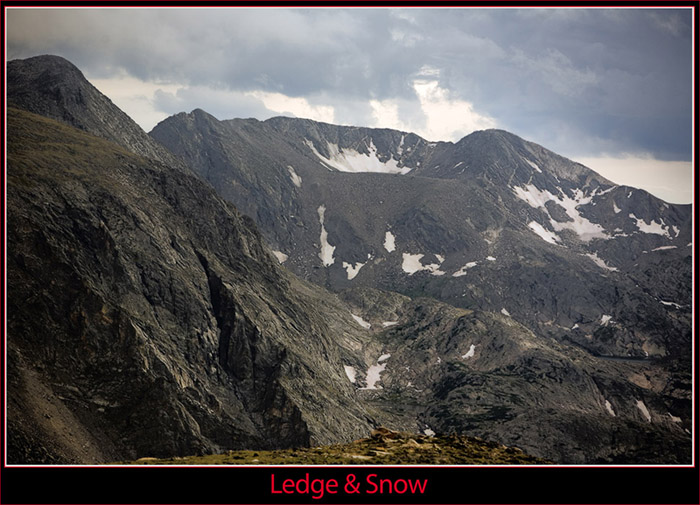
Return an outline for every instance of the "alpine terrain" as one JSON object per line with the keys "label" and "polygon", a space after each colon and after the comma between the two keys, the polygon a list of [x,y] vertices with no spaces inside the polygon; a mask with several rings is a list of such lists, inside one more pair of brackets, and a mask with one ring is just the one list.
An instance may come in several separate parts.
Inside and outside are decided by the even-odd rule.
{"label": "alpine terrain", "polygon": [[408,132],[331,125],[295,118],[219,120],[201,110],[171,116],[147,134],[89,83],[75,66],[59,57],[45,56],[8,62],[7,233],[8,462],[13,463],[92,463],[347,443],[367,437],[378,427],[421,435],[468,436],[521,449],[531,456],[560,463],[689,464],[692,450],[692,206],[668,204],[639,189],[615,185],[585,167],[502,130],[477,131],[456,143],[427,141]]}

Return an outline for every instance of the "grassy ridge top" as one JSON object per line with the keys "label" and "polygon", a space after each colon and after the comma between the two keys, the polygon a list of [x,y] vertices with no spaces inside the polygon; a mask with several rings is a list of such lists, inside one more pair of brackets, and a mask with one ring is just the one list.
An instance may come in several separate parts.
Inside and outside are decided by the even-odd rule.
{"label": "grassy ridge top", "polygon": [[377,464],[394,465],[515,465],[523,464],[534,465],[552,464],[551,462],[528,455],[519,449],[475,438],[455,435],[443,435],[429,436],[391,431],[384,428],[373,430],[371,438],[360,439],[352,443],[305,448],[270,451],[257,451],[249,450],[229,451],[223,454],[162,459],[144,458],[119,464],[154,465],[354,465],[373,465]]}

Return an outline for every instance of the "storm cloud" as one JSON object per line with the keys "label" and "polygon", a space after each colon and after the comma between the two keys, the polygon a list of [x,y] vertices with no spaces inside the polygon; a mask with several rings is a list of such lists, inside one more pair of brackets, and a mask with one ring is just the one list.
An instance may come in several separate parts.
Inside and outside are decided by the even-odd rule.
{"label": "storm cloud", "polygon": [[[263,119],[282,113],[343,124],[390,127],[413,131],[431,140],[456,140],[476,129],[498,126],[570,157],[621,156],[637,155],[662,161],[691,161],[692,146],[692,13],[691,9],[395,8],[205,8],[29,9],[7,9],[7,56],[11,59],[49,53],[61,55],[79,66],[88,78],[124,95],[124,105],[112,98],[147,129],[170,114],[201,108],[219,118],[252,117]],[[126,82],[141,83],[126,90]]]}

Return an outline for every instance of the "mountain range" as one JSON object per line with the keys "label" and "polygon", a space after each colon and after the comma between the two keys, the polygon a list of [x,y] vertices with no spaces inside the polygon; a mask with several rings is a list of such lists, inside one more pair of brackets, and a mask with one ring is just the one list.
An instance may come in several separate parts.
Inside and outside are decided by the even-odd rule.
{"label": "mountain range", "polygon": [[214,453],[237,449],[272,449],[348,442],[367,436],[377,425],[412,433],[478,436],[558,463],[689,463],[692,449],[692,207],[666,203],[642,190],[613,184],[589,169],[503,130],[477,131],[457,142],[430,142],[408,132],[332,125],[293,118],[219,120],[201,110],[171,116],[147,134],[87,81],[76,67],[60,57],[43,56],[7,63],[8,458],[10,463],[87,463]]}

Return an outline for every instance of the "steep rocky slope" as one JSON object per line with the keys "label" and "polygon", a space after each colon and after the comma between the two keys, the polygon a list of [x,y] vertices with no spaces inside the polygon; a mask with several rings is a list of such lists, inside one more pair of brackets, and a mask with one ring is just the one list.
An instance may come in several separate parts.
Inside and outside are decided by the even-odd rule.
{"label": "steep rocky slope", "polygon": [[396,425],[392,417],[404,418],[407,427],[412,420],[423,433],[469,434],[520,448],[533,455],[567,463],[616,463],[639,461],[663,463],[688,461],[691,423],[691,378],[688,370],[674,370],[670,361],[605,359],[555,339],[539,337],[507,315],[457,308],[426,298],[411,299],[401,295],[358,288],[340,293],[342,297],[383,344],[375,362],[381,378],[381,389],[365,391],[367,400],[385,414],[387,425]]}
{"label": "steep rocky slope", "polygon": [[[366,338],[346,310],[327,293],[310,288],[279,268],[250,222],[196,178],[131,154],[115,145],[26,112],[10,109],[8,120],[8,340],[11,384],[9,409],[11,461],[31,460],[36,447],[46,447],[45,439],[58,442],[59,426],[39,426],[34,434],[25,429],[27,417],[42,417],[41,408],[34,414],[23,408],[44,396],[65,406],[99,445],[125,457],[203,453],[226,447],[282,447],[356,439],[371,427],[371,418],[343,373],[341,358],[355,356]],[[64,450],[58,460],[72,460]]]}

